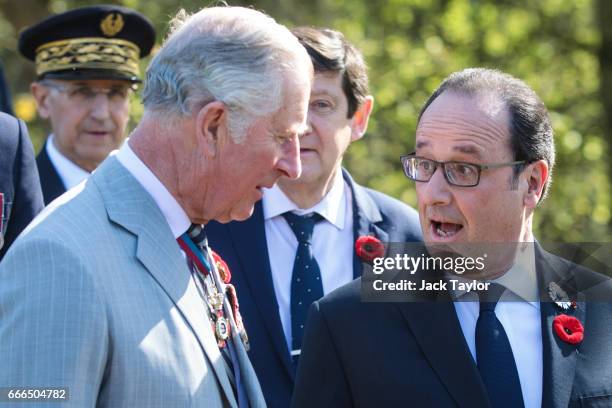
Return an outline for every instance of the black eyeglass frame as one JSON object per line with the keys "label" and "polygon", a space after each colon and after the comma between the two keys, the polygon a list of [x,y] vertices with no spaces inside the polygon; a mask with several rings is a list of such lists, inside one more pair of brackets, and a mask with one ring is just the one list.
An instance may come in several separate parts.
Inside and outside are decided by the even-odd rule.
{"label": "black eyeglass frame", "polygon": [[[451,161],[441,162],[419,156],[416,156],[416,151],[407,155],[400,156],[403,171],[406,177],[416,182],[429,182],[439,167],[442,167],[445,180],[451,185],[459,187],[474,187],[478,185],[480,181],[480,177],[483,170],[507,167],[512,167],[524,164],[529,164],[529,161],[525,160],[503,163],[489,163],[481,164],[459,161]],[[472,166],[477,169],[477,178],[474,184],[465,185],[452,182],[446,168],[446,164],[456,164]],[[433,163],[435,167],[428,180],[418,180],[410,176],[406,164],[409,159],[419,159]]]}

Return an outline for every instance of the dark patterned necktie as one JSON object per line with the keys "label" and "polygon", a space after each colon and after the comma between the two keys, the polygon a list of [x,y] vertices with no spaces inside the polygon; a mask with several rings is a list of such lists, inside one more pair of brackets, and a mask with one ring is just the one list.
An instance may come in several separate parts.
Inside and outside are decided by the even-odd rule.
{"label": "dark patterned necktie", "polygon": [[480,374],[488,393],[490,402],[494,408],[517,408],[524,407],[523,399],[518,372],[511,347],[506,333],[495,313],[495,307],[505,288],[499,284],[491,283],[488,290],[479,292],[480,302],[480,312],[476,327],[476,342],[477,364]]}
{"label": "dark patterned necktie", "polygon": [[291,307],[292,347],[291,354],[292,360],[296,365],[300,354],[304,330],[308,309],[311,304],[323,296],[323,289],[319,267],[312,250],[312,237],[314,225],[323,218],[315,213],[300,216],[287,211],[283,215],[298,240],[298,245],[292,271],[291,290]]}

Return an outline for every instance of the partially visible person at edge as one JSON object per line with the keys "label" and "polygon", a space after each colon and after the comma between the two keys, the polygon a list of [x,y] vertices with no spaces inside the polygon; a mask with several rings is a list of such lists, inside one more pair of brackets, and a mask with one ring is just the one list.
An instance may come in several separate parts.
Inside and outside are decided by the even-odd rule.
{"label": "partially visible person at edge", "polygon": [[0,62],[0,111],[14,116],[14,113],[12,104],[12,100],[10,92],[10,88],[5,77],[4,70]]}
{"label": "partially visible person at edge", "polygon": [[5,113],[0,113],[0,262],[18,235],[43,208],[43,199],[32,146],[25,123]]}

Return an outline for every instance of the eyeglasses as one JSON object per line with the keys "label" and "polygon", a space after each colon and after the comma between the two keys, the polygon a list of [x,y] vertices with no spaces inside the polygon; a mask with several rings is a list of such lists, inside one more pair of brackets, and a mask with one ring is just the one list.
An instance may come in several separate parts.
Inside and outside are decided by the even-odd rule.
{"label": "eyeglasses", "polygon": [[412,154],[400,157],[404,172],[409,179],[420,182],[428,182],[432,177],[438,167],[442,167],[446,181],[451,185],[463,187],[472,187],[478,185],[480,180],[480,175],[483,170],[490,169],[521,165],[527,163],[525,160],[505,163],[499,163],[477,164],[465,162],[454,161],[440,162],[416,156]]}
{"label": "eyeglasses", "polygon": [[99,94],[103,94],[107,96],[108,100],[112,103],[124,103],[133,91],[137,88],[135,84],[115,85],[107,88],[93,87],[83,84],[64,84],[48,81],[42,81],[43,85],[57,90],[67,95],[69,99],[79,103],[89,103],[94,101]]}

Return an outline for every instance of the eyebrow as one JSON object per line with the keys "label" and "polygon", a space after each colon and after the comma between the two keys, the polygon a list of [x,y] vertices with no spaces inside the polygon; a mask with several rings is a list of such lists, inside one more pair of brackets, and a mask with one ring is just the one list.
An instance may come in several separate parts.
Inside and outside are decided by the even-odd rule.
{"label": "eyebrow", "polygon": [[277,133],[276,134],[280,136],[292,136],[297,134],[298,136],[303,134],[307,132],[308,126],[309,125],[305,124],[304,125],[292,127],[284,130]]}
{"label": "eyebrow", "polygon": [[[456,145],[458,146],[453,146],[452,150],[461,153],[473,156],[479,159],[483,159],[482,158],[481,150],[472,145]],[[429,141],[420,141],[416,143],[416,149],[427,147],[431,146],[430,145]]]}
{"label": "eyebrow", "polygon": [[480,150],[478,149],[474,146],[468,145],[459,145],[453,147],[453,151],[456,151],[465,154],[471,155],[476,157],[477,158],[481,159],[482,157]]}
{"label": "eyebrow", "polygon": [[415,148],[421,148],[429,146],[430,143],[427,141],[419,141],[418,143],[417,141]]}
{"label": "eyebrow", "polygon": [[316,96],[314,97],[327,96],[335,99],[336,95],[324,90],[320,90],[322,91],[312,91],[310,95],[311,97]]}

